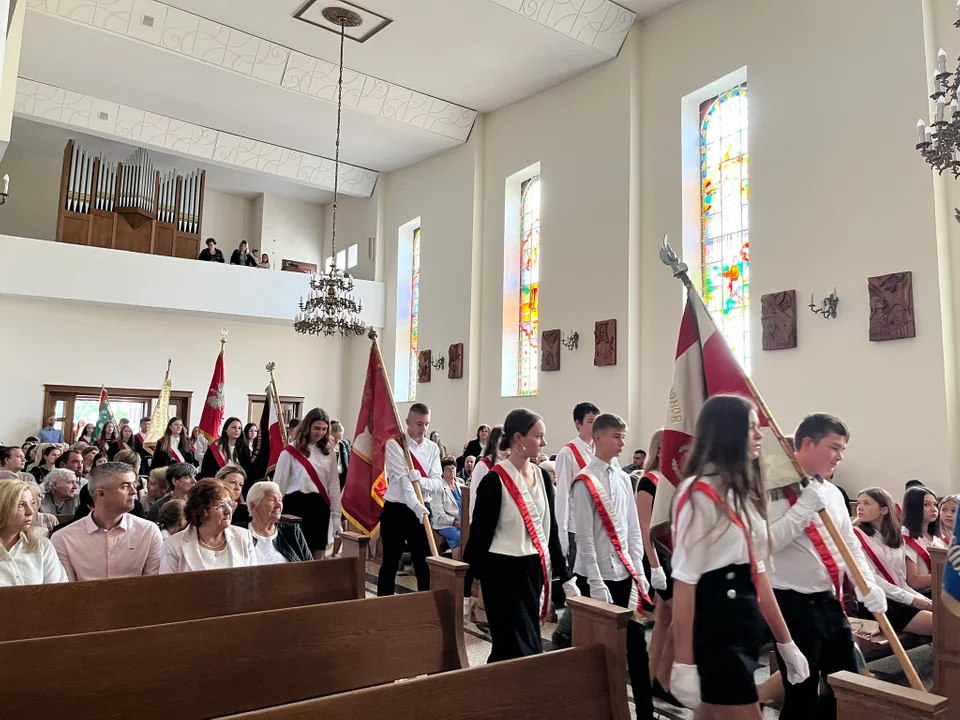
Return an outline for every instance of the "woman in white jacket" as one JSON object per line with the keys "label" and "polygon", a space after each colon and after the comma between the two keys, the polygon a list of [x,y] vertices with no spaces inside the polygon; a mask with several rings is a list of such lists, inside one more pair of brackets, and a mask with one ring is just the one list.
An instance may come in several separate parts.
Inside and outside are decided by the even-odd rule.
{"label": "woman in white jacket", "polygon": [[[872,563],[877,583],[883,590],[888,600],[887,615],[895,632],[904,631],[924,635],[932,635],[933,620],[931,600],[908,585],[907,578],[905,543],[898,524],[894,500],[887,491],[877,486],[860,491],[857,502],[857,519],[854,524],[854,530],[868,559]],[[861,604],[859,615],[865,618],[873,618]]]}
{"label": "woman in white jacket", "polygon": [[0,479],[0,586],[28,585],[67,582],[68,578],[50,541],[36,532],[41,528],[34,527],[35,500],[31,485],[19,479]]}
{"label": "woman in white jacket", "polygon": [[460,530],[461,524],[461,509],[462,501],[460,485],[457,481],[456,472],[456,460],[448,458],[441,461],[443,485],[441,493],[431,493],[432,526],[440,535],[444,537],[453,553],[453,560],[461,561],[462,553]]}
{"label": "woman in white jacket", "polygon": [[188,493],[185,510],[188,528],[170,538],[164,543],[160,574],[231,568],[258,565],[251,536],[245,529],[230,525],[235,506],[227,489],[215,479],[205,479],[198,482]]}

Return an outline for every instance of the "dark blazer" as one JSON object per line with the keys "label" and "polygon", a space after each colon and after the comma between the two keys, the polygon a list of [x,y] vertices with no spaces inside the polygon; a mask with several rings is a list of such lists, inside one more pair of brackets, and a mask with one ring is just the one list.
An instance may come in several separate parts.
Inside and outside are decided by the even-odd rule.
{"label": "dark blazer", "polygon": [[[232,253],[230,263],[232,265],[241,265],[240,258],[240,254],[239,249],[235,249]],[[257,267],[257,263],[253,257],[248,251],[247,257],[246,266],[253,267]]]}
{"label": "dark blazer", "polygon": [[[288,562],[311,561],[313,557],[299,525],[281,522],[276,525],[277,533],[273,540],[274,548],[286,558]],[[256,534],[251,532],[254,546],[261,540]]]}
{"label": "dark blazer", "polygon": [[197,260],[206,261],[213,261],[221,263],[225,262],[223,253],[218,248],[212,253],[205,247],[200,253]]}
{"label": "dark blazer", "polygon": [[248,528],[252,518],[249,509],[245,503],[239,503],[235,509],[231,521],[231,525],[244,528]]}
{"label": "dark blazer", "polygon": [[337,445],[338,469],[339,479],[341,490],[344,488],[348,471],[351,449],[347,440],[343,439]]}
{"label": "dark blazer", "polygon": [[[198,479],[213,478],[221,468],[211,449],[213,442],[206,450],[202,458],[198,475]],[[249,456],[249,451],[245,442],[239,441],[236,447],[236,463],[244,470],[249,480],[252,472],[252,463]]]}
{"label": "dark blazer", "polygon": [[[470,526],[470,535],[462,558],[469,564],[472,575],[482,581],[487,558],[498,523],[503,492],[503,484],[498,474],[492,470],[482,478],[476,490],[476,502]],[[554,491],[552,482],[546,470],[538,468],[542,474],[549,512],[551,516],[550,531],[547,551],[550,557],[553,575],[565,583],[571,577],[559,539],[559,535],[554,506]],[[513,501],[507,496],[507,502]]]}
{"label": "dark blazer", "polygon": [[[176,463],[172,457],[158,446],[155,450],[152,457],[151,466],[153,468],[167,467]],[[188,450],[180,450],[185,462],[192,464],[196,467],[198,463],[193,452]]]}

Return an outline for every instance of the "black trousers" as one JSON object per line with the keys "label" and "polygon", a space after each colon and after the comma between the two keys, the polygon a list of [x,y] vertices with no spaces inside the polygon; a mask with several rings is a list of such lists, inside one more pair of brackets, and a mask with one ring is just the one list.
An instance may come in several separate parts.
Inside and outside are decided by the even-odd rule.
{"label": "black trousers", "polygon": [[529,656],[543,652],[539,617],[541,593],[543,589],[543,575],[539,555],[507,556],[494,553],[488,553],[481,581],[481,589],[492,641],[491,653],[488,659],[489,663]]}
{"label": "black trousers", "polygon": [[807,594],[789,590],[775,590],[775,595],[793,640],[809,662],[811,676],[801,684],[793,685],[786,681],[786,668],[778,651],[776,655],[783,680],[785,695],[783,706],[780,712],[780,720],[836,720],[837,713],[836,699],[828,683],[823,694],[819,693],[820,679],[842,670],[856,672],[853,635],[841,604],[833,594],[828,592]]}
{"label": "black trousers", "polygon": [[[635,704],[637,720],[653,720],[654,713],[649,672],[649,661],[643,625],[632,621],[627,624],[627,658],[628,672]],[[605,581],[614,603],[621,607],[629,607],[630,596],[633,581],[630,577],[619,581]],[[578,587],[580,579],[578,575]]]}
{"label": "black trousers", "polygon": [[383,555],[378,578],[377,596],[395,595],[396,577],[399,570],[405,546],[409,545],[419,591],[430,590],[430,574],[426,558],[431,554],[424,526],[413,511],[404,504],[387,501],[382,509],[380,519],[380,531]]}

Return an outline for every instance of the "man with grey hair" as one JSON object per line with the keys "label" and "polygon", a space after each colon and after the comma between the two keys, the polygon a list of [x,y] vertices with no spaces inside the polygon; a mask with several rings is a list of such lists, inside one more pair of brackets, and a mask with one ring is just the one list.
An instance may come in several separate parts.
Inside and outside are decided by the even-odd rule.
{"label": "man with grey hair", "polygon": [[52,542],[70,581],[82,581],[159,574],[163,544],[159,529],[155,524],[130,514],[137,498],[136,479],[132,467],[124,463],[109,462],[92,469],[88,477],[88,488],[94,505],[92,513],[71,524],[53,535]]}
{"label": "man with grey hair", "polygon": [[66,468],[58,468],[49,472],[43,482],[44,495],[39,508],[39,512],[57,515],[73,515],[76,511],[78,504],[78,495],[80,487],[80,483],[75,472]]}

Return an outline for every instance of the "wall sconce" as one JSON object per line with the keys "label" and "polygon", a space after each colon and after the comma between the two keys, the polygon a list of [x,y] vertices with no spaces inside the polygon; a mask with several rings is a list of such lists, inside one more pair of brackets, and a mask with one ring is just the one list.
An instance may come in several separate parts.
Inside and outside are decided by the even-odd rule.
{"label": "wall sconce", "polygon": [[9,191],[9,175],[5,174],[2,179],[2,192],[0,192],[0,205],[4,205],[9,196],[8,189]]}
{"label": "wall sconce", "polygon": [[820,308],[817,308],[814,301],[814,295],[812,292],[809,307],[814,314],[820,314],[823,318],[832,319],[837,317],[837,307],[839,302],[839,298],[835,287],[832,294],[822,300]]}
{"label": "wall sconce", "polygon": [[445,357],[441,355],[437,360],[432,363],[433,368],[437,370],[442,370],[445,366]]}
{"label": "wall sconce", "polygon": [[577,350],[579,346],[579,333],[571,330],[565,339],[561,338],[561,344],[570,351]]}

